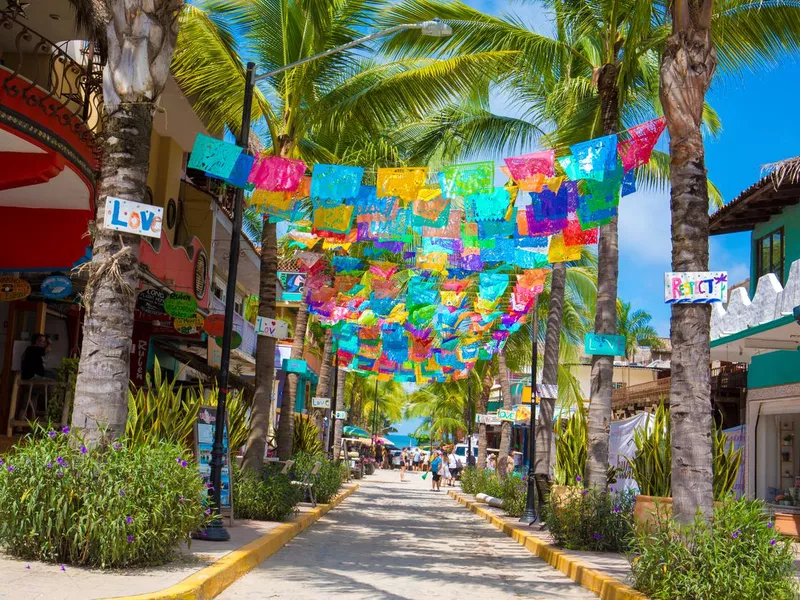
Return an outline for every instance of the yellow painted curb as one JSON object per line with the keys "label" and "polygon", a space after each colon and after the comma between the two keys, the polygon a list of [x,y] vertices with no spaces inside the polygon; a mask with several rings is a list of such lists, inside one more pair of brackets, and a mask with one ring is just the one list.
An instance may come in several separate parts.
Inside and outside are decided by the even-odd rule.
{"label": "yellow painted curb", "polygon": [[227,554],[219,560],[188,577],[179,583],[161,591],[132,596],[117,597],[113,600],[210,600],[273,554],[353,493],[360,488],[355,484],[346,489],[329,504],[321,505],[297,516],[293,521],[282,524],[259,538]]}
{"label": "yellow painted curb", "polygon": [[596,593],[604,600],[648,600],[646,596],[626,585],[617,579],[606,574],[569,555],[565,552],[554,547],[520,527],[516,527],[477,503],[450,489],[449,495],[475,513],[491,523],[495,527],[522,545],[532,553],[563,573],[582,586]]}

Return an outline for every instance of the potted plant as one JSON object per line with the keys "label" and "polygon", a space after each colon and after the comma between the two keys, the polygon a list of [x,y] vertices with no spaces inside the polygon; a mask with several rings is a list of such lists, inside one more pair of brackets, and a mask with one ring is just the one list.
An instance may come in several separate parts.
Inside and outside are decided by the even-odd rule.
{"label": "potted plant", "polygon": [[[657,511],[670,517],[672,510],[671,483],[671,424],[669,412],[662,401],[655,413],[652,430],[647,426],[636,430],[634,436],[636,455],[631,462],[633,477],[639,486],[640,494],[636,496],[634,512],[635,523],[648,527],[654,521]],[[720,428],[715,426],[712,443],[714,504],[717,508],[723,499],[730,494],[736,481],[742,458],[742,449],[735,450],[732,443]]]}
{"label": "potted plant", "polygon": [[588,436],[586,409],[583,403],[579,399],[576,411],[568,419],[559,415],[554,426],[556,459],[554,467],[554,483],[550,491],[551,502],[556,506],[561,506],[571,497],[579,494],[583,487],[582,479],[584,474],[587,456]]}

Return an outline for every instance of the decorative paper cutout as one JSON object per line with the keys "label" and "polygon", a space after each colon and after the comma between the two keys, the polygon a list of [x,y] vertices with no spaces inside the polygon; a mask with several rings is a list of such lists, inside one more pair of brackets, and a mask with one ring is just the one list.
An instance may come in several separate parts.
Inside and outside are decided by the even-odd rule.
{"label": "decorative paper cutout", "polygon": [[483,161],[446,167],[440,175],[440,184],[443,197],[449,199],[463,197],[471,194],[492,192],[494,182],[494,161]]}
{"label": "decorative paper cutout", "polygon": [[312,198],[332,200],[342,202],[347,198],[357,197],[360,191],[364,168],[359,167],[336,165],[316,164],[313,169],[310,194]]}
{"label": "decorative paper cutout", "polygon": [[465,208],[468,219],[474,221],[506,220],[509,215],[509,210],[516,197],[517,188],[511,188],[497,187],[492,192],[471,194],[465,198]]}
{"label": "decorative paper cutout", "polygon": [[481,273],[479,277],[479,297],[492,301],[496,300],[503,295],[509,284],[509,277],[507,274],[495,273]]}
{"label": "decorative paper cutout", "polygon": [[416,200],[420,191],[426,180],[428,169],[427,167],[403,167],[399,168],[379,168],[377,172],[377,193],[378,197],[395,197],[406,203]]}
{"label": "decorative paper cutout", "polygon": [[555,173],[554,168],[555,150],[544,150],[546,151],[537,152],[515,157],[506,158],[505,162],[512,178],[518,183],[531,179],[538,175],[545,177],[552,177]]}
{"label": "decorative paper cutout", "polygon": [[187,168],[199,169],[215,177],[226,179],[230,176],[243,149],[237,145],[228,143],[199,133],[193,146]]}
{"label": "decorative paper cutout", "polygon": [[552,237],[548,254],[548,259],[550,263],[573,261],[579,260],[581,256],[582,246],[565,246],[563,234],[557,234]]}
{"label": "decorative paper cutout", "polygon": [[567,172],[571,179],[587,179],[599,181],[603,181],[607,171],[613,169],[616,163],[617,141],[616,133],[573,145],[570,149],[577,168],[577,176],[572,176]]}
{"label": "decorative paper cutout", "polygon": [[254,184],[257,188],[269,191],[279,191],[296,192],[303,180],[306,169],[305,162],[298,160],[294,160],[276,156],[267,156],[256,159],[249,176],[249,181]]}
{"label": "decorative paper cutout", "polygon": [[413,201],[413,225],[416,227],[424,227],[440,228],[445,227],[448,223],[450,215],[450,200],[438,197],[429,201],[417,200]]}
{"label": "decorative paper cutout", "polygon": [[314,211],[313,218],[313,227],[315,230],[328,231],[339,233],[348,233],[352,225],[353,213],[354,210],[352,206],[339,206],[332,208],[319,208]]}
{"label": "decorative paper cutout", "polygon": [[626,138],[618,143],[617,151],[626,172],[648,163],[655,145],[666,126],[666,119],[663,117],[638,125],[625,132]]}

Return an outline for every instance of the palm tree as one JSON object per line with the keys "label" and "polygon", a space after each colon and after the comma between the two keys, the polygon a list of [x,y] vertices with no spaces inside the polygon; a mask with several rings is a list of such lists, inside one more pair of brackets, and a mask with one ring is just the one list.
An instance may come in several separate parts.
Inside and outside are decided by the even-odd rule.
{"label": "palm tree", "polygon": [[[176,15],[183,3],[179,0],[158,0],[154,2],[110,0],[88,3],[75,0],[80,22],[88,24],[93,36],[106,50],[107,61],[103,71],[103,95],[107,116],[103,126],[103,156],[101,173],[97,186],[97,215],[104,215],[107,196],[117,197],[141,203],[145,196],[154,109],[169,77],[169,62],[175,46],[178,30]],[[124,433],[127,416],[128,378],[135,298],[134,291],[138,285],[138,250],[141,237],[98,227],[92,229],[92,258],[88,268],[88,281],[84,299],[86,311],[72,422],[75,427],[83,429],[89,441],[96,442],[102,437],[102,428],[112,438]]]}
{"label": "palm tree", "polygon": [[617,327],[618,334],[625,338],[625,357],[629,365],[636,352],[640,347],[660,348],[663,344],[654,327],[649,324],[652,319],[650,314],[643,310],[631,310],[631,303],[618,302]]}
{"label": "palm tree", "polygon": [[[487,81],[484,74],[508,62],[508,54],[480,53],[443,60],[418,59],[376,63],[363,57],[363,48],[353,48],[287,71],[264,81],[254,98],[253,119],[263,118],[270,143],[266,152],[274,155],[304,159],[309,166],[315,162],[339,162],[340,156],[357,154],[347,142],[356,131],[362,138],[380,139],[388,123],[407,122],[421,117],[434,107],[467,95],[473,86]],[[226,126],[235,131],[240,128],[245,74],[238,53],[253,57],[261,69],[270,71],[353,41],[374,24],[378,4],[365,0],[341,2],[301,2],[297,0],[265,0],[255,3],[244,0],[209,0],[193,10],[197,29],[182,38],[181,53],[176,57],[175,74],[187,96],[196,98],[195,106],[212,130]],[[248,467],[261,470],[274,372],[274,339],[259,337],[256,358],[256,391],[253,426],[246,456]],[[277,244],[275,223],[265,222],[262,236],[259,316],[274,317],[277,262]],[[371,143],[360,150],[373,156],[383,152],[380,143]],[[347,152],[330,151],[336,141],[349,148]]]}

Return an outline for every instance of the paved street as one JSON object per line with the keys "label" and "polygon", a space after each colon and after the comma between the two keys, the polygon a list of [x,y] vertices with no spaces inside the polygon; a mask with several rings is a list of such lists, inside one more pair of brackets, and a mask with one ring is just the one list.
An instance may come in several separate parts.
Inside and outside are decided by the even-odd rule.
{"label": "paved street", "polygon": [[477,516],[460,506],[443,491],[438,493],[430,491],[430,481],[422,481],[419,474],[409,474],[410,483],[399,483],[399,472],[379,472],[362,483],[359,491],[276,554],[229,588],[219,597],[226,599],[284,598],[294,600],[310,598],[467,600],[513,598],[597,598],[594,594],[580,587]]}

